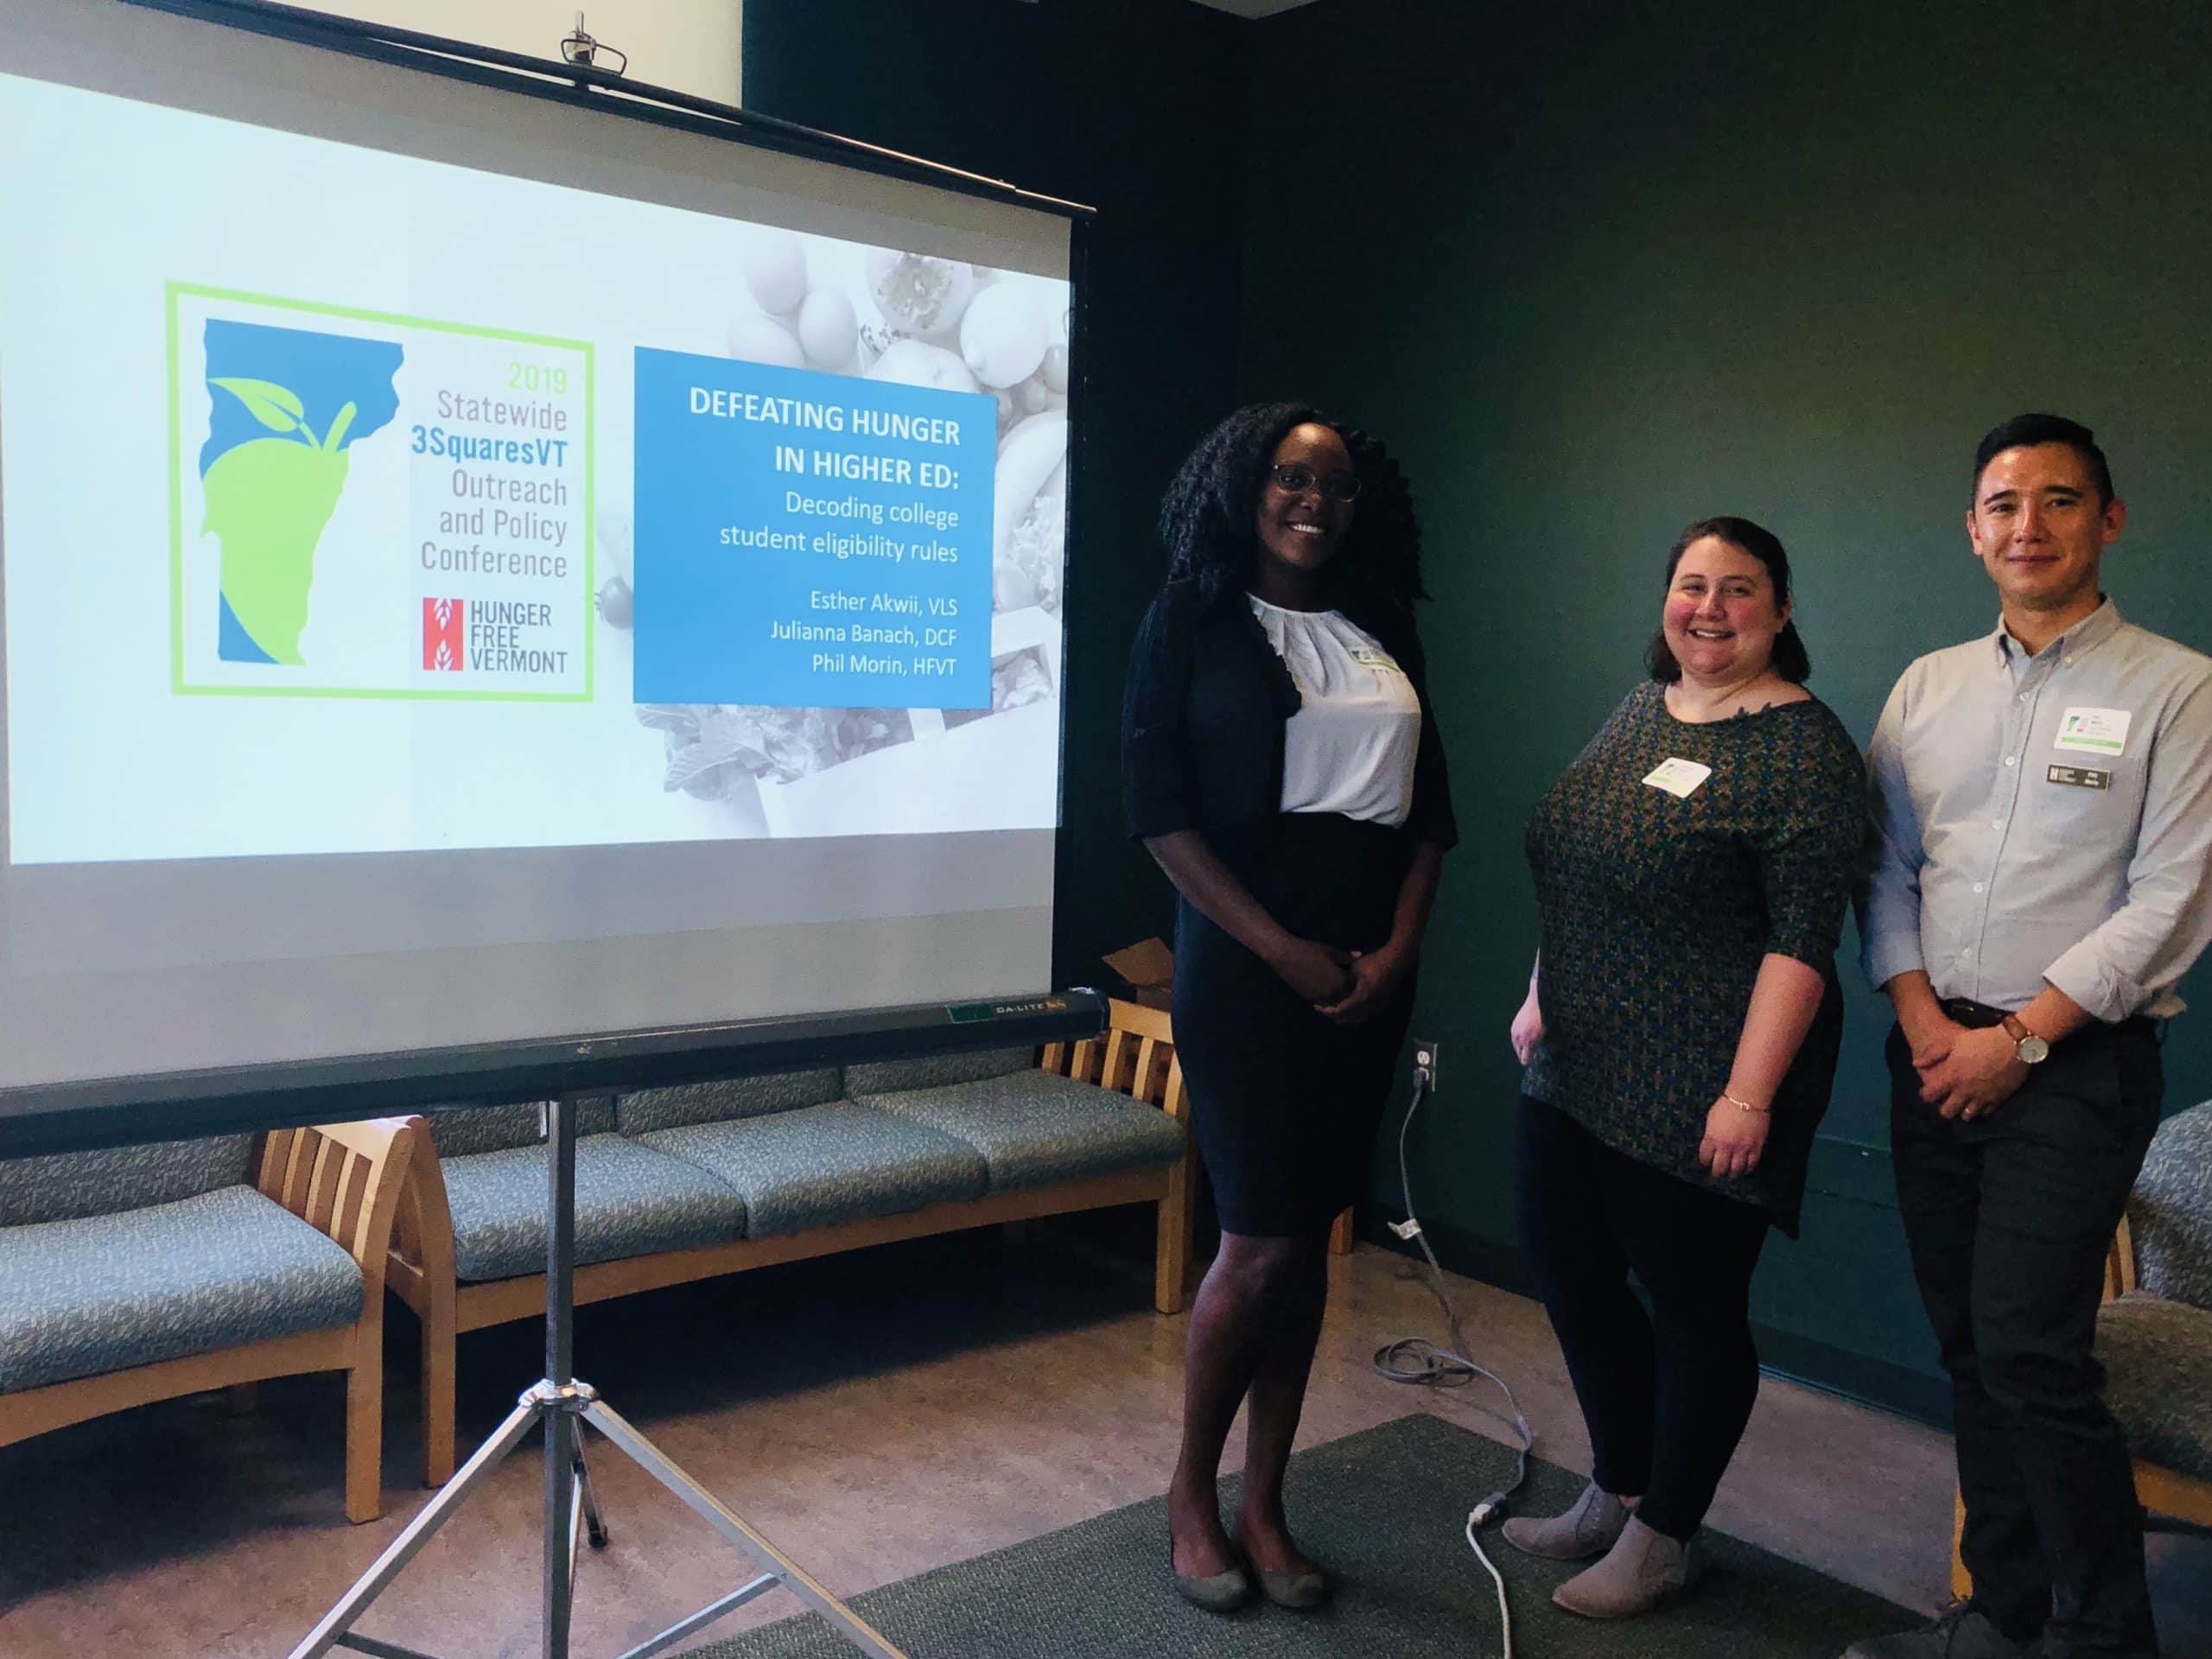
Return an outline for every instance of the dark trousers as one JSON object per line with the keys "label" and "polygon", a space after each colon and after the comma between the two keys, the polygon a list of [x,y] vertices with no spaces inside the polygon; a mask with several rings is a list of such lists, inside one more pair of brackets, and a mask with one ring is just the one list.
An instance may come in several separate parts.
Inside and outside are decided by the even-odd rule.
{"label": "dark trousers", "polygon": [[[1750,1283],[1770,1223],[1764,1209],[1694,1185],[1613,1150],[1552,1105],[1524,1096],[1517,1125],[1517,1205],[1522,1250],[1565,1356],[1592,1446],[1594,1481],[1607,1492],[1644,1497],[1637,1514],[1655,1531],[1686,1541],[1699,1528],[1746,1426],[1758,1388],[1758,1363],[1747,1314]],[[1629,1287],[1631,1270],[1651,1300],[1649,1314]]]}
{"label": "dark trousers", "polygon": [[1975,1121],[1947,1120],[1923,1101],[1902,1033],[1893,1029],[1886,1050],[1892,1081],[1892,1138],[1900,1205],[1918,1283],[1953,1387],[1959,1481],[1967,1511],[1962,1551],[1976,1605],[2017,1641],[2044,1635],[2047,1659],[2081,1654],[2155,1656],[2157,1649],[2145,1579],[2141,1519],[2124,1438],[2101,1400],[2105,1375],[2092,1351],[2106,1255],[2158,1119],[2163,1088],[2157,1031],[2147,1019],[2090,1028],[2058,1045],[2013,1096]]}

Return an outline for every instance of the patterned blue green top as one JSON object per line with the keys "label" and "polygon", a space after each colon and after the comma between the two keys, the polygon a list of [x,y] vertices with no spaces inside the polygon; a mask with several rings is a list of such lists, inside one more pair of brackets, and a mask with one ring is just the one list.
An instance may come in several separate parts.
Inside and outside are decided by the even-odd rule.
{"label": "patterned blue green top", "polygon": [[[1853,880],[1867,839],[1864,772],[1859,751],[1836,715],[1816,699],[1783,704],[1719,722],[1684,723],[1667,711],[1662,686],[1647,682],[1630,693],[1538,804],[1525,836],[1542,920],[1539,1001],[1546,1032],[1523,1084],[1528,1093],[1567,1112],[1603,1141],[1635,1159],[1710,1189],[1765,1205],[1794,1236],[1812,1135],[1827,1104],[1840,1034],[1840,1001],[1833,961]],[[1696,1161],[1707,1114],[1728,1080],[1756,974],[1767,953],[1787,954],[1819,969],[1827,982],[1822,1006],[1777,1096],[1761,1167],[1750,1178],[1715,1180]],[[1711,774],[1684,797],[1643,781],[1670,758],[1711,768]]]}

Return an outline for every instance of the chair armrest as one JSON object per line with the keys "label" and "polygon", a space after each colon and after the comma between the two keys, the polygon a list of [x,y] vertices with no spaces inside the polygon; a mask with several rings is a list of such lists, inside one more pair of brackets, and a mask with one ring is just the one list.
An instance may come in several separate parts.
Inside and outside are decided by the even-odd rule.
{"label": "chair armrest", "polygon": [[381,1294],[385,1265],[402,1187],[420,1139],[428,1137],[421,1117],[407,1116],[273,1131],[264,1135],[254,1164],[256,1189],[345,1248],[361,1268],[372,1290]]}
{"label": "chair armrest", "polygon": [[393,1251],[407,1269],[422,1279],[431,1294],[454,1283],[454,1241],[448,1199],[433,1127],[427,1124],[416,1138],[414,1154],[403,1184]]}
{"label": "chair armrest", "polygon": [[2138,1283],[2138,1269],[2129,1221],[2123,1213],[2107,1253],[2101,1300],[2107,1302],[2136,1290]]}

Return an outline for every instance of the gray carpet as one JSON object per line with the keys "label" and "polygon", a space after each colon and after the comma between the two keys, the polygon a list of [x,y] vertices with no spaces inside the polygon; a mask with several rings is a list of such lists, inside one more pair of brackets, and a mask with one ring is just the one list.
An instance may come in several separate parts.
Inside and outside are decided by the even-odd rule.
{"label": "gray carpet", "polygon": [[[876,1589],[857,1599],[855,1609],[915,1659],[1490,1659],[1500,1650],[1495,1588],[1463,1537],[1468,1509],[1510,1478],[1512,1454],[1494,1442],[1435,1417],[1419,1413],[1296,1455],[1286,1493],[1301,1544],[1341,1576],[1336,1601],[1320,1614],[1298,1614],[1259,1604],[1228,1618],[1204,1614],[1179,1601],[1166,1578],[1164,1500],[1155,1498],[978,1558]],[[1855,1637],[1918,1623],[1911,1612],[1745,1543],[1707,1531],[1707,1576],[1690,1598],[1638,1621],[1597,1624],[1552,1607],[1550,1590],[1575,1569],[1527,1559],[1497,1539],[1494,1522],[1484,1542],[1506,1577],[1521,1659],[1834,1659]],[[698,1649],[696,1659],[850,1659],[855,1652],[807,1614]],[[1523,1504],[1535,1513],[1563,1509],[1582,1488],[1582,1478],[1533,1460]]]}

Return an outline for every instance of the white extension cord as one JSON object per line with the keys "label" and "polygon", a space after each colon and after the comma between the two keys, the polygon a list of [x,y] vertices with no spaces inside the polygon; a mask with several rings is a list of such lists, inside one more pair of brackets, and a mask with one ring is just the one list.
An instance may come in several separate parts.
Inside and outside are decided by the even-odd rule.
{"label": "white extension cord", "polygon": [[1465,1530],[1468,1543],[1493,1580],[1496,1589],[1502,1628],[1502,1653],[1504,1659],[1513,1659],[1514,1651],[1510,1608],[1504,1581],[1499,1571],[1484,1549],[1477,1535],[1477,1529],[1490,1518],[1491,1506],[1486,1503],[1470,1512]]}
{"label": "white extension cord", "polygon": [[1375,1370],[1389,1380],[1432,1387],[1460,1386],[1480,1376],[1495,1384],[1504,1395],[1511,1418],[1486,1408],[1477,1408],[1513,1427],[1520,1446],[1516,1476],[1510,1486],[1489,1495],[1470,1512],[1465,1527],[1466,1541],[1496,1586],[1503,1639],[1503,1659],[1515,1659],[1510,1613],[1504,1579],[1479,1541],[1477,1531],[1502,1512],[1525,1480],[1534,1434],[1510,1388],[1501,1376],[1465,1357],[1466,1345],[1444,1273],[1427,1241],[1412,1205],[1407,1144],[1414,1118],[1434,1084],[1435,1046],[1416,1041],[1414,1060],[1414,1093],[1401,1127],[1398,1152],[1405,1221],[1389,1224],[1400,1240],[1418,1243],[1428,1267],[1432,1290],[1442,1310],[1452,1347],[1443,1350],[1422,1338],[1404,1338],[1384,1346],[1375,1355]]}

